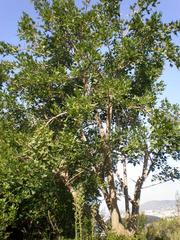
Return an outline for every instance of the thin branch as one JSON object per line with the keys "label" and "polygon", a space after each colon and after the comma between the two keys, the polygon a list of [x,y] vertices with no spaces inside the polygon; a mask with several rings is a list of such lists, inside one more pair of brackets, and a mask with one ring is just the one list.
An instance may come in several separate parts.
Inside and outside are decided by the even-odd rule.
{"label": "thin branch", "polygon": [[149,157],[151,162],[149,166],[149,168],[147,173],[148,177],[152,169],[154,162],[150,154],[149,153]]}
{"label": "thin branch", "polygon": [[101,120],[99,116],[98,112],[96,112],[95,117],[96,122],[99,129],[99,133],[102,139],[103,139],[105,134],[104,131]]}
{"label": "thin branch", "polygon": [[63,112],[55,116],[48,120],[45,126],[48,126],[50,124],[56,119],[62,116],[67,114],[67,112]]}
{"label": "thin branch", "polygon": [[129,179],[134,182],[135,184],[136,182],[137,181],[131,178]]}
{"label": "thin branch", "polygon": [[148,188],[158,185],[165,183],[169,181],[170,181],[172,180],[168,180],[164,182],[161,182],[154,184],[143,187],[141,188],[144,189]]}
{"label": "thin branch", "polygon": [[[118,179],[118,180],[120,183],[121,189],[123,190],[125,185],[124,181],[117,172],[116,175]],[[128,199],[131,203],[132,201],[132,199],[130,195],[129,194],[130,193],[127,193],[128,195]],[[135,182],[134,179],[133,181]],[[132,180],[132,179],[131,178],[131,180]],[[125,194],[124,193],[124,195],[125,195]]]}
{"label": "thin branch", "polygon": [[56,229],[56,228],[53,223],[50,216],[50,211],[48,209],[48,218],[51,226],[54,232]]}
{"label": "thin branch", "polygon": [[147,168],[148,168],[149,156],[148,147],[146,143],[146,148],[144,157],[143,166],[142,174],[141,177],[143,182],[147,177],[148,175],[148,171]]}
{"label": "thin branch", "polygon": [[65,186],[67,186],[71,184],[76,178],[84,172],[84,170],[82,170],[76,174],[66,182]]}

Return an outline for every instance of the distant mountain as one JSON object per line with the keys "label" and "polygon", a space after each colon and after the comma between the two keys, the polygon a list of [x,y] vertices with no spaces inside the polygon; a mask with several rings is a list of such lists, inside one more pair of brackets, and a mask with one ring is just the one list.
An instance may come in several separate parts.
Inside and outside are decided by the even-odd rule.
{"label": "distant mountain", "polygon": [[151,210],[154,211],[165,211],[171,209],[175,209],[176,207],[176,201],[174,200],[163,200],[159,201],[153,200],[155,201],[149,201],[144,203],[140,206],[140,210],[143,211]]}

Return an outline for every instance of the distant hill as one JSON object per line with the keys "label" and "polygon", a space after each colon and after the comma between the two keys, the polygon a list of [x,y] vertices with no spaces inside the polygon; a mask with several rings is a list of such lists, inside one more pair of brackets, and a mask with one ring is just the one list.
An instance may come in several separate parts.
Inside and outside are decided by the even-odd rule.
{"label": "distant hill", "polygon": [[161,218],[157,216],[147,215],[146,216],[146,224],[149,224],[160,220]]}
{"label": "distant hill", "polygon": [[176,207],[176,201],[174,200],[163,200],[159,201],[155,200],[153,201],[149,201],[144,203],[140,206],[140,210],[143,211],[147,210],[158,211],[162,211],[170,209],[175,209]]}

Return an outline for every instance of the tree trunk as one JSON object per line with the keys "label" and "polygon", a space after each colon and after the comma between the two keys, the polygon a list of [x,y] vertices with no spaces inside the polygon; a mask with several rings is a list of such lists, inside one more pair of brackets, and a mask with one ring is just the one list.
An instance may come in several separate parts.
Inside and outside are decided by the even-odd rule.
{"label": "tree trunk", "polygon": [[124,194],[125,202],[125,218],[128,219],[130,215],[129,200],[129,196],[128,185],[127,174],[127,170],[126,159],[124,159],[123,164],[123,187],[122,185]]}
{"label": "tree trunk", "polygon": [[101,230],[102,231],[106,231],[107,230],[107,226],[105,222],[102,218],[99,212],[99,211],[98,209],[95,215],[95,219],[98,225]]}
{"label": "tree trunk", "polygon": [[131,215],[128,222],[128,229],[131,231],[136,232],[137,230],[138,219],[139,213],[139,208],[141,193],[142,187],[145,181],[148,176],[150,171],[150,166],[148,171],[148,164],[149,158],[148,147],[146,144],[146,149],[144,157],[142,173],[140,177],[138,178],[135,186],[134,199],[131,201],[132,205],[132,210]]}
{"label": "tree trunk", "polygon": [[137,230],[138,224],[139,208],[139,200],[138,198],[135,202],[133,199],[132,204],[132,212],[129,218],[128,223],[128,230],[131,232],[136,232]]}
{"label": "tree trunk", "polygon": [[102,147],[102,154],[104,158],[104,166],[103,166],[105,173],[106,178],[107,176],[108,190],[109,191],[103,191],[106,202],[109,209],[111,222],[111,227],[113,232],[118,235],[128,235],[129,232],[125,229],[122,223],[120,212],[118,206],[118,200],[114,178],[113,171],[113,166],[111,156],[111,151],[112,151],[108,143],[111,133],[112,118],[113,112],[111,95],[109,93],[108,98],[109,100],[107,106],[107,115],[106,122],[103,127],[103,125],[98,113],[96,113],[95,117],[97,125],[99,129],[99,133],[102,141],[103,142]]}
{"label": "tree trunk", "polygon": [[145,178],[144,176],[140,177],[139,177],[136,183],[134,197],[135,198],[131,201],[132,205],[132,210],[131,215],[128,222],[128,227],[129,231],[134,232],[138,231],[137,230],[137,226],[139,213],[139,208],[141,193],[142,186],[144,182]]}
{"label": "tree trunk", "polygon": [[129,233],[122,224],[122,221],[120,213],[118,206],[118,201],[116,189],[114,179],[113,173],[111,170],[108,176],[109,194],[109,203],[106,205],[110,206],[109,212],[110,210],[110,215],[112,231],[113,232],[118,235],[129,235]]}

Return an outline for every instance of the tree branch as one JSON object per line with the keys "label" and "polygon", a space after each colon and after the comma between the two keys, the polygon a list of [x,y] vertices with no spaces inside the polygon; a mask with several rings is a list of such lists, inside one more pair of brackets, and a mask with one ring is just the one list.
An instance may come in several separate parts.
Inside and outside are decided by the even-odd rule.
{"label": "tree branch", "polygon": [[66,110],[65,112],[63,112],[55,116],[48,120],[45,126],[48,126],[50,124],[56,119],[62,116],[67,114]]}
{"label": "tree branch", "polygon": [[158,185],[165,183],[169,181],[170,181],[172,180],[168,180],[164,182],[161,182],[150,185],[149,185],[141,188],[144,189],[148,188]]}

